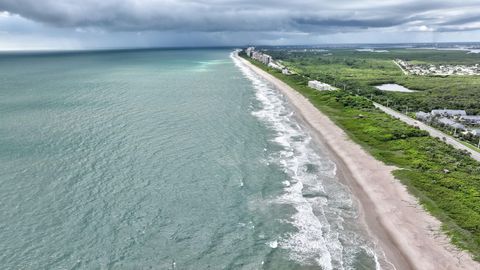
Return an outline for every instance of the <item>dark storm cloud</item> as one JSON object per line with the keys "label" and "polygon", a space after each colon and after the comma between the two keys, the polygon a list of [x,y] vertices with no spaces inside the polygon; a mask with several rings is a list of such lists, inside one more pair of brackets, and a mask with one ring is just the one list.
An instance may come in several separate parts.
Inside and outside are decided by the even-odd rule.
{"label": "dark storm cloud", "polygon": [[314,26],[323,27],[330,28],[328,27],[347,28],[368,28],[389,27],[399,25],[408,21],[404,19],[392,19],[388,18],[376,19],[363,19],[365,20],[357,19],[329,19],[307,18],[298,18],[293,21],[300,26],[297,28],[302,28],[305,26]]}
{"label": "dark storm cloud", "polygon": [[175,0],[82,0],[0,0],[0,10],[19,15],[25,18],[57,27],[96,28],[108,31],[168,31],[227,32],[250,31],[264,32],[269,31],[326,33],[339,32],[353,32],[369,28],[386,28],[403,27],[407,29],[430,29],[434,31],[470,30],[478,26],[480,11],[480,0],[454,1],[435,1],[387,0],[383,1],[363,0],[339,0],[335,1],[319,0],[277,0],[255,0]]}

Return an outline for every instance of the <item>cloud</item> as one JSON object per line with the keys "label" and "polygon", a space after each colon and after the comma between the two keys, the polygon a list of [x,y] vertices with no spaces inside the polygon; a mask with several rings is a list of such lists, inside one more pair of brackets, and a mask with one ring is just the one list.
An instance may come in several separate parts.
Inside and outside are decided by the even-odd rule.
{"label": "cloud", "polygon": [[478,20],[480,15],[480,2],[469,0],[460,2],[454,1],[430,1],[392,0],[382,1],[362,0],[340,0],[336,1],[318,0],[278,1],[268,0],[175,0],[84,0],[80,1],[76,0],[1,0],[0,10],[19,15],[25,18],[57,27],[72,28],[97,28],[109,31],[191,31],[210,32],[233,31],[255,31],[316,32],[355,31],[372,28],[400,27],[413,21],[419,22],[419,25],[409,25],[409,27],[421,27],[425,25],[440,31],[452,28],[461,30],[470,28],[461,26]]}
{"label": "cloud", "polygon": [[35,40],[44,47],[68,44],[75,47],[184,46],[231,45],[250,44],[269,44],[274,45],[349,42],[435,42],[457,38],[470,41],[480,39],[480,0],[432,0],[428,1],[408,0],[252,0],[0,0],[0,49],[8,44],[9,48],[15,46],[35,46]]}

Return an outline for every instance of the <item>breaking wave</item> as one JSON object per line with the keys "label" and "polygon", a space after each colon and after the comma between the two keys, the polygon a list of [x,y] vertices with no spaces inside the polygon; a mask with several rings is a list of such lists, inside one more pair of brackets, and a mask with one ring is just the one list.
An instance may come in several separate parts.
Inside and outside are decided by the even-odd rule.
{"label": "breaking wave", "polygon": [[281,248],[287,250],[291,259],[301,264],[320,266],[323,270],[340,269],[358,269],[360,264],[362,269],[380,269],[378,260],[373,243],[369,242],[360,232],[356,225],[358,212],[347,189],[337,181],[335,164],[313,143],[311,137],[295,116],[295,114],[279,91],[273,86],[232,55],[232,59],[242,72],[252,83],[255,89],[256,98],[260,103],[260,109],[251,113],[268,126],[275,133],[271,141],[280,146],[280,150],[269,153],[268,163],[275,163],[283,169],[289,179],[281,179],[284,186],[284,193],[270,202],[272,203],[292,206],[296,211],[290,218],[281,221],[292,225],[297,229],[293,232],[289,233],[268,244],[272,248]]}

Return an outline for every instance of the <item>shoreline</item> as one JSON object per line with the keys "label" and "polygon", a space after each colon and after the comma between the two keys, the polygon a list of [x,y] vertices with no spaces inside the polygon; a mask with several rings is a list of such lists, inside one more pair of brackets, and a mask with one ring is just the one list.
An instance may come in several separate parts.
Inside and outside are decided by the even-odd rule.
{"label": "shoreline", "polygon": [[233,55],[240,61],[274,86],[285,96],[297,115],[308,127],[314,140],[326,149],[337,165],[337,174],[339,178],[349,189],[357,201],[360,209],[360,220],[365,226],[367,231],[384,253],[387,260],[394,265],[397,270],[410,269],[426,270],[431,269],[479,269],[479,264],[473,260],[469,254],[454,247],[448,238],[440,229],[441,223],[422,208],[415,197],[408,192],[405,186],[395,179],[391,172],[397,168],[388,166],[375,159],[360,146],[349,139],[345,132],[337,126],[325,115],[312,105],[308,99],[283,82],[237,55]]}

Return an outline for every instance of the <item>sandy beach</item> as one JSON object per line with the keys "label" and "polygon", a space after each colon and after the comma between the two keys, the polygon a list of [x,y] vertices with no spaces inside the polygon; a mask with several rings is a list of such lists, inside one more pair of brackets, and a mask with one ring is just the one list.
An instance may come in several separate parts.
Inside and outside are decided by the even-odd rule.
{"label": "sandy beach", "polygon": [[337,165],[339,178],[346,184],[358,201],[361,212],[360,218],[364,223],[370,235],[374,238],[385,253],[386,258],[399,270],[408,269],[430,270],[447,269],[480,269],[480,264],[474,261],[468,253],[459,250],[452,245],[447,237],[440,230],[440,222],[425,211],[418,203],[415,197],[409,194],[404,185],[391,174],[395,167],[385,165],[371,156],[360,146],[349,139],[345,132],[317,109],[303,96],[283,82],[240,57],[236,56],[246,65],[273,85],[285,96],[298,115],[309,127],[314,138],[329,151]]}

